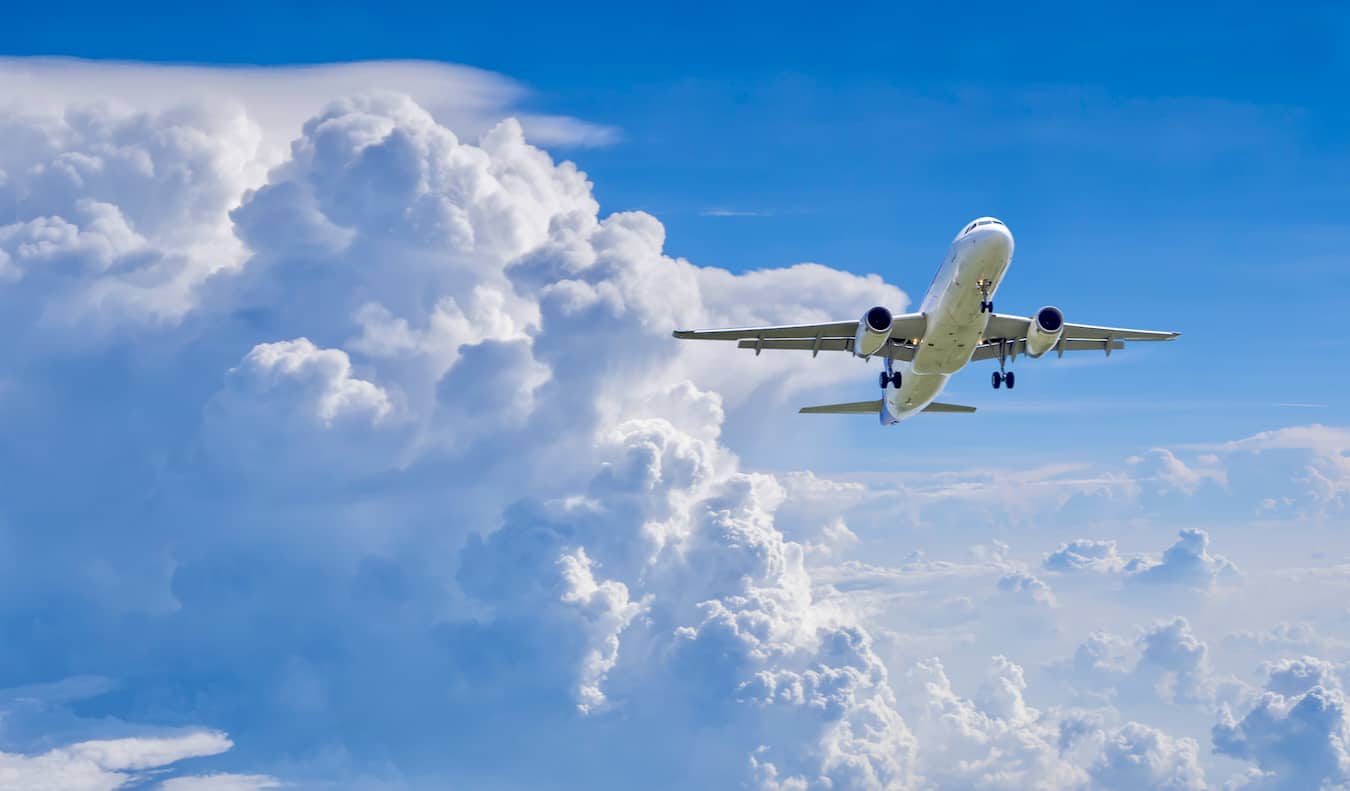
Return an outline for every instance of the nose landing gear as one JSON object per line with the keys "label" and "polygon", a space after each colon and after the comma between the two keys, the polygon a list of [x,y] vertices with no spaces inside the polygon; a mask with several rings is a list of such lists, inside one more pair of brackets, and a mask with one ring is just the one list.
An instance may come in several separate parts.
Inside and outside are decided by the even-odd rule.
{"label": "nose landing gear", "polygon": [[982,298],[980,305],[980,312],[993,314],[994,310],[994,306],[990,294],[991,281],[984,279],[977,281],[977,287],[979,288]]}

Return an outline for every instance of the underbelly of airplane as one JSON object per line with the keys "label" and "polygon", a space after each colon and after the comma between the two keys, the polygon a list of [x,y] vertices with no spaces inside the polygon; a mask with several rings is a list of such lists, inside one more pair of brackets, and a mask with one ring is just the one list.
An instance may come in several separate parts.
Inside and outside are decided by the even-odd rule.
{"label": "underbelly of airplane", "polygon": [[990,283],[989,292],[991,299],[1007,266],[1007,260],[993,257],[982,260],[972,257],[959,261],[954,278],[931,308],[927,330],[913,361],[913,371],[922,374],[951,374],[957,372],[969,362],[974,351],[983,339],[989,314],[981,311],[980,307],[985,298],[977,284],[983,279]]}
{"label": "underbelly of airplane", "polygon": [[948,376],[943,374],[928,374],[914,373],[912,370],[904,373],[900,389],[888,388],[885,394],[885,409],[883,413],[883,423],[896,422],[922,410],[938,396],[947,383]]}

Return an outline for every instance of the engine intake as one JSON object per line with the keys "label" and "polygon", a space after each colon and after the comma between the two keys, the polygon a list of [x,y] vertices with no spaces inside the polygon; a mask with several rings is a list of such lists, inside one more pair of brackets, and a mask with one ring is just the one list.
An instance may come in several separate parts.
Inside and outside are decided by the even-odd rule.
{"label": "engine intake", "polygon": [[859,321],[853,349],[855,355],[861,357],[868,357],[881,350],[890,336],[893,322],[893,314],[886,308],[879,305],[868,310]]}
{"label": "engine intake", "polygon": [[1028,329],[1026,341],[1026,351],[1029,356],[1034,358],[1039,357],[1052,349],[1059,341],[1063,333],[1064,319],[1062,312],[1058,308],[1048,305],[1037,312]]}

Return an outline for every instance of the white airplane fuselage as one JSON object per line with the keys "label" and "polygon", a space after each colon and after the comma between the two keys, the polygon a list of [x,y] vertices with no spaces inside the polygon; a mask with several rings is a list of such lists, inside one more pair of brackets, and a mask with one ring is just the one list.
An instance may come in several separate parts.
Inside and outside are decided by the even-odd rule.
{"label": "white airplane fuselage", "polygon": [[968,226],[955,238],[920,307],[926,318],[926,329],[911,362],[893,361],[892,369],[901,372],[901,386],[887,384],[879,417],[883,425],[894,424],[923,410],[941,393],[949,377],[969,363],[976,348],[982,341],[991,312],[982,311],[982,302],[991,301],[1011,262],[1014,246],[1013,236],[1004,224],[992,218],[981,218]]}

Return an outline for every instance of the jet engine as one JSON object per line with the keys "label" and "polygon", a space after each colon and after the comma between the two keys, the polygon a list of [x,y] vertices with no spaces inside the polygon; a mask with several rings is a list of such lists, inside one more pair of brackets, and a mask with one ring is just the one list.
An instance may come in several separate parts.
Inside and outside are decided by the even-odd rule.
{"label": "jet engine", "polygon": [[1039,357],[1052,349],[1059,341],[1063,333],[1064,323],[1063,313],[1057,308],[1052,306],[1047,306],[1038,311],[1031,322],[1027,332],[1026,343],[1026,353],[1033,358]]}
{"label": "jet engine", "polygon": [[853,350],[856,356],[867,357],[881,350],[890,336],[893,318],[892,313],[885,307],[877,306],[868,310],[859,321]]}

